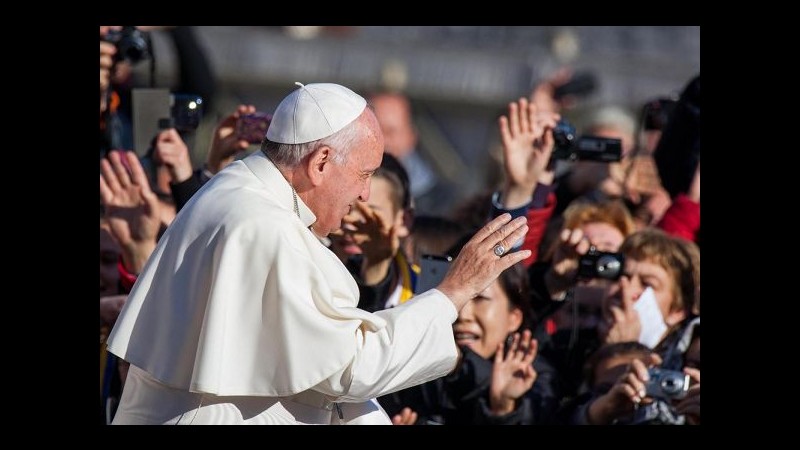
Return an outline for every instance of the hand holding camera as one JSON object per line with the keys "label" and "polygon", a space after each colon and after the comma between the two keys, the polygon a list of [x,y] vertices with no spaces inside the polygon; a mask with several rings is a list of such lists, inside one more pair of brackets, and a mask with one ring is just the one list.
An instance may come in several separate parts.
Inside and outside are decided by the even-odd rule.
{"label": "hand holding camera", "polygon": [[590,404],[587,413],[589,424],[610,424],[615,420],[632,413],[640,404],[648,404],[653,402],[653,398],[648,395],[648,385],[652,380],[648,369],[663,363],[661,358],[657,353],[652,353],[644,360],[634,359],[629,365],[627,369],[607,393],[599,397]]}
{"label": "hand holding camera", "polygon": [[590,242],[585,238],[582,230],[578,228],[574,229],[563,229],[559,237],[559,244],[554,254],[551,266],[545,274],[545,284],[552,298],[563,300],[565,292],[574,285],[577,278],[580,258],[588,252],[591,246]]}
{"label": "hand holding camera", "polygon": [[175,184],[183,182],[192,176],[193,170],[188,148],[174,127],[160,132],[156,139],[154,150],[154,156],[156,161],[167,166],[171,179],[171,183]]}
{"label": "hand holding camera", "polygon": [[248,141],[240,136],[237,132],[238,120],[243,116],[256,113],[256,106],[240,104],[233,113],[229,115],[219,122],[213,133],[212,141],[207,158],[206,166],[209,172],[215,174],[231,163],[234,159],[236,154],[247,149],[249,145]]}

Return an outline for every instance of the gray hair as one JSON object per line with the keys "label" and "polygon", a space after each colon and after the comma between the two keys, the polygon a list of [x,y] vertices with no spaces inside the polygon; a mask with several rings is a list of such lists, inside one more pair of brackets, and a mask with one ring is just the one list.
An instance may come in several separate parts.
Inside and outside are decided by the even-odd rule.
{"label": "gray hair", "polygon": [[607,127],[616,129],[632,137],[635,136],[636,126],[636,121],[632,115],[626,110],[618,106],[610,105],[612,106],[605,106],[595,110],[589,117],[585,128],[590,130],[600,128]]}
{"label": "gray hair", "polygon": [[357,145],[358,141],[363,138],[362,125],[358,124],[361,121],[357,118],[340,130],[322,139],[300,144],[286,144],[273,142],[265,138],[262,142],[261,151],[271,159],[275,164],[287,167],[295,167],[307,156],[322,146],[328,146],[334,150],[332,160],[340,165],[345,163],[351,148]]}

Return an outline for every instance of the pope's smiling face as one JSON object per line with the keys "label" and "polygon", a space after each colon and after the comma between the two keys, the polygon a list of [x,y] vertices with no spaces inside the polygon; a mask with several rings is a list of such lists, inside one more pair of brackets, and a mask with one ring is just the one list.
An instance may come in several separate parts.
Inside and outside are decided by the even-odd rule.
{"label": "pope's smiling face", "polygon": [[[318,219],[313,226],[314,231],[319,235],[326,236],[332,231],[341,227],[343,217],[353,209],[356,201],[369,201],[372,175],[380,165],[383,155],[383,137],[374,115],[368,107],[358,118],[361,136],[349,151],[343,163],[333,160],[329,162],[324,170],[325,174],[322,184],[318,187],[314,197],[313,205],[308,204]],[[334,154],[342,149],[332,149]]]}

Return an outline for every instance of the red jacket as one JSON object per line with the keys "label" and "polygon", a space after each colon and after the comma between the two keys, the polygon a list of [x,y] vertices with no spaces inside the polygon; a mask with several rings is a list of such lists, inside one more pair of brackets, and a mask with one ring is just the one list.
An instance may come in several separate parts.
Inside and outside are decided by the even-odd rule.
{"label": "red jacket", "polygon": [[531,256],[522,261],[526,269],[538,259],[538,252],[539,246],[544,236],[549,221],[553,214],[556,204],[556,194],[552,192],[548,195],[545,207],[538,209],[529,209],[527,215],[527,223],[529,228],[523,242],[521,249],[531,250]]}
{"label": "red jacket", "polygon": [[696,242],[697,233],[700,227],[700,204],[690,199],[684,194],[679,194],[673,200],[672,204],[665,213],[658,225],[662,229],[666,232],[672,235]]}

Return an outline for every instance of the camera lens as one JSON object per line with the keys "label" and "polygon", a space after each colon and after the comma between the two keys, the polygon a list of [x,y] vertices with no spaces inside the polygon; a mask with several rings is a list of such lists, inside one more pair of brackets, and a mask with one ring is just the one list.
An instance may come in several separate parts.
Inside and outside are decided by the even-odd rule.
{"label": "camera lens", "polygon": [[603,255],[597,259],[597,273],[599,277],[610,279],[615,279],[620,277],[622,266],[622,261],[621,261],[613,255]]}
{"label": "camera lens", "polygon": [[661,385],[662,391],[666,394],[670,395],[674,395],[682,391],[683,387],[683,379],[678,377],[672,376],[666,376],[662,381]]}
{"label": "camera lens", "polygon": [[126,26],[120,31],[112,30],[106,36],[106,40],[115,44],[118,51],[114,58],[120,60],[126,60],[133,64],[149,57],[149,46],[145,33],[132,26]]}

